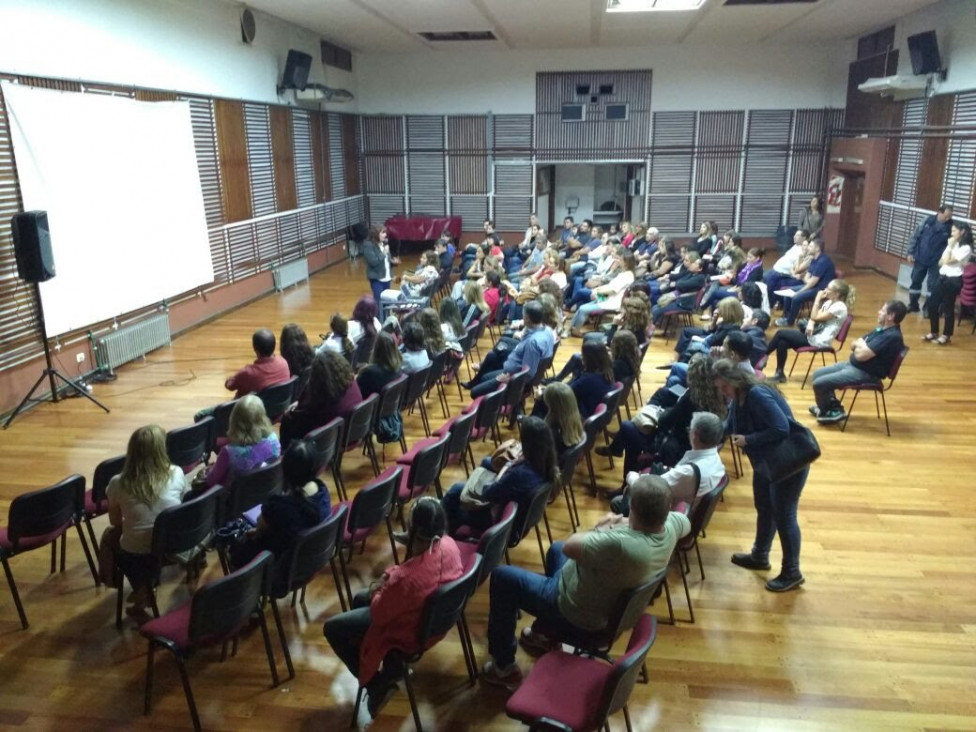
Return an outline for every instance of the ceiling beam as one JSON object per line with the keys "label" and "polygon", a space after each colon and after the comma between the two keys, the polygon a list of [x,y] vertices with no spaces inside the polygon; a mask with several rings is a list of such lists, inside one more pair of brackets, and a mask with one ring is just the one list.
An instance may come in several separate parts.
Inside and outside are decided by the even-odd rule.
{"label": "ceiling beam", "polygon": [[419,35],[402,26],[377,9],[368,4],[367,0],[349,0],[349,2],[359,8],[385,23],[420,46],[431,49],[434,47]]}

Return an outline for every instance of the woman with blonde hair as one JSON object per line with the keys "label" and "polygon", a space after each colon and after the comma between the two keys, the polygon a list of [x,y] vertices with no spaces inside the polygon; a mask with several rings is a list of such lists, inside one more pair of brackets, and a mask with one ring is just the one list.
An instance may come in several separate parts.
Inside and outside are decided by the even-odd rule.
{"label": "woman with blonde hair", "polygon": [[561,457],[565,451],[575,446],[582,440],[583,430],[581,417],[575,395],[569,385],[561,381],[551,383],[545,387],[542,393],[542,399],[548,410],[544,418],[552,433],[557,454]]}
{"label": "woman with blonde hair", "polygon": [[166,449],[166,432],[156,424],[137,428],[130,437],[122,472],[110,480],[106,492],[109,503],[109,520],[111,525],[121,529],[117,559],[119,567],[133,588],[126,613],[140,621],[148,620],[146,606],[150,599],[151,588],[159,572],[159,563],[151,553],[153,529],[156,517],[165,509],[179,504],[188,486],[182,469],[171,464]]}
{"label": "woman with blonde hair", "polygon": [[206,483],[209,488],[215,485],[225,485],[231,481],[234,475],[255,469],[264,463],[278,458],[281,452],[279,440],[266,414],[264,405],[260,398],[253,394],[245,396],[238,400],[231,412],[228,426],[227,443],[220,451],[214,464],[206,474]]}
{"label": "woman with blonde hair", "polygon": [[465,329],[472,323],[490,315],[490,308],[485,300],[484,293],[484,288],[476,281],[469,281],[464,285],[463,292],[463,296],[464,310],[463,314],[462,325]]}
{"label": "woman with blonde hair", "polygon": [[744,321],[744,309],[741,302],[734,295],[721,300],[715,310],[714,320],[705,328],[690,326],[683,329],[675,345],[676,361],[687,362],[691,355],[696,352],[707,352],[712,346],[720,346],[730,332],[741,329]]}
{"label": "woman with blonde hair", "polygon": [[420,311],[417,317],[416,321],[423,329],[425,342],[428,352],[429,357],[433,358],[439,355],[446,350],[447,346],[441,326],[441,322],[436,310],[429,307]]}

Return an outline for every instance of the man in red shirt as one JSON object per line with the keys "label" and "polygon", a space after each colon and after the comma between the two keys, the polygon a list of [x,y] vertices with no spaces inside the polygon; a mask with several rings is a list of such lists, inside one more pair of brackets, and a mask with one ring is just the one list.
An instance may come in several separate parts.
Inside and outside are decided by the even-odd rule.
{"label": "man in red shirt", "polygon": [[260,329],[252,335],[252,345],[257,358],[253,363],[244,367],[225,381],[225,387],[229,390],[235,390],[235,399],[251,393],[257,392],[268,386],[286,381],[290,378],[290,374],[288,364],[282,357],[275,355],[276,339],[274,333],[268,329]]}

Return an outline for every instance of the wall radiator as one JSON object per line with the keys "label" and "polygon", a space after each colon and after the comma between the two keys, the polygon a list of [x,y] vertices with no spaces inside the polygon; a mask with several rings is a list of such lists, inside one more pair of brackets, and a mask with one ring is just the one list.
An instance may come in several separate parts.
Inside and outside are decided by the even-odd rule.
{"label": "wall radiator", "polygon": [[133,324],[128,325],[97,339],[96,344],[96,362],[99,368],[111,370],[163,346],[171,343],[170,325],[167,313],[159,313]]}
{"label": "wall radiator", "polygon": [[292,285],[296,284],[309,278],[308,262],[307,258],[302,258],[275,267],[272,269],[274,284],[274,289],[279,292]]}

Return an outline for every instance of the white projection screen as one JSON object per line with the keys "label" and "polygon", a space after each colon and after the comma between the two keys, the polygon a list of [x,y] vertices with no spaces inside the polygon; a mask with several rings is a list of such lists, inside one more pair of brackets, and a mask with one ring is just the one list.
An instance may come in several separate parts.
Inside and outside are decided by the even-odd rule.
{"label": "white projection screen", "polygon": [[189,104],[185,102],[144,102],[98,94],[50,91],[2,81],[24,209],[48,211],[56,277],[39,285],[48,335],[54,336],[157,303],[214,281],[202,194],[193,141]]}

